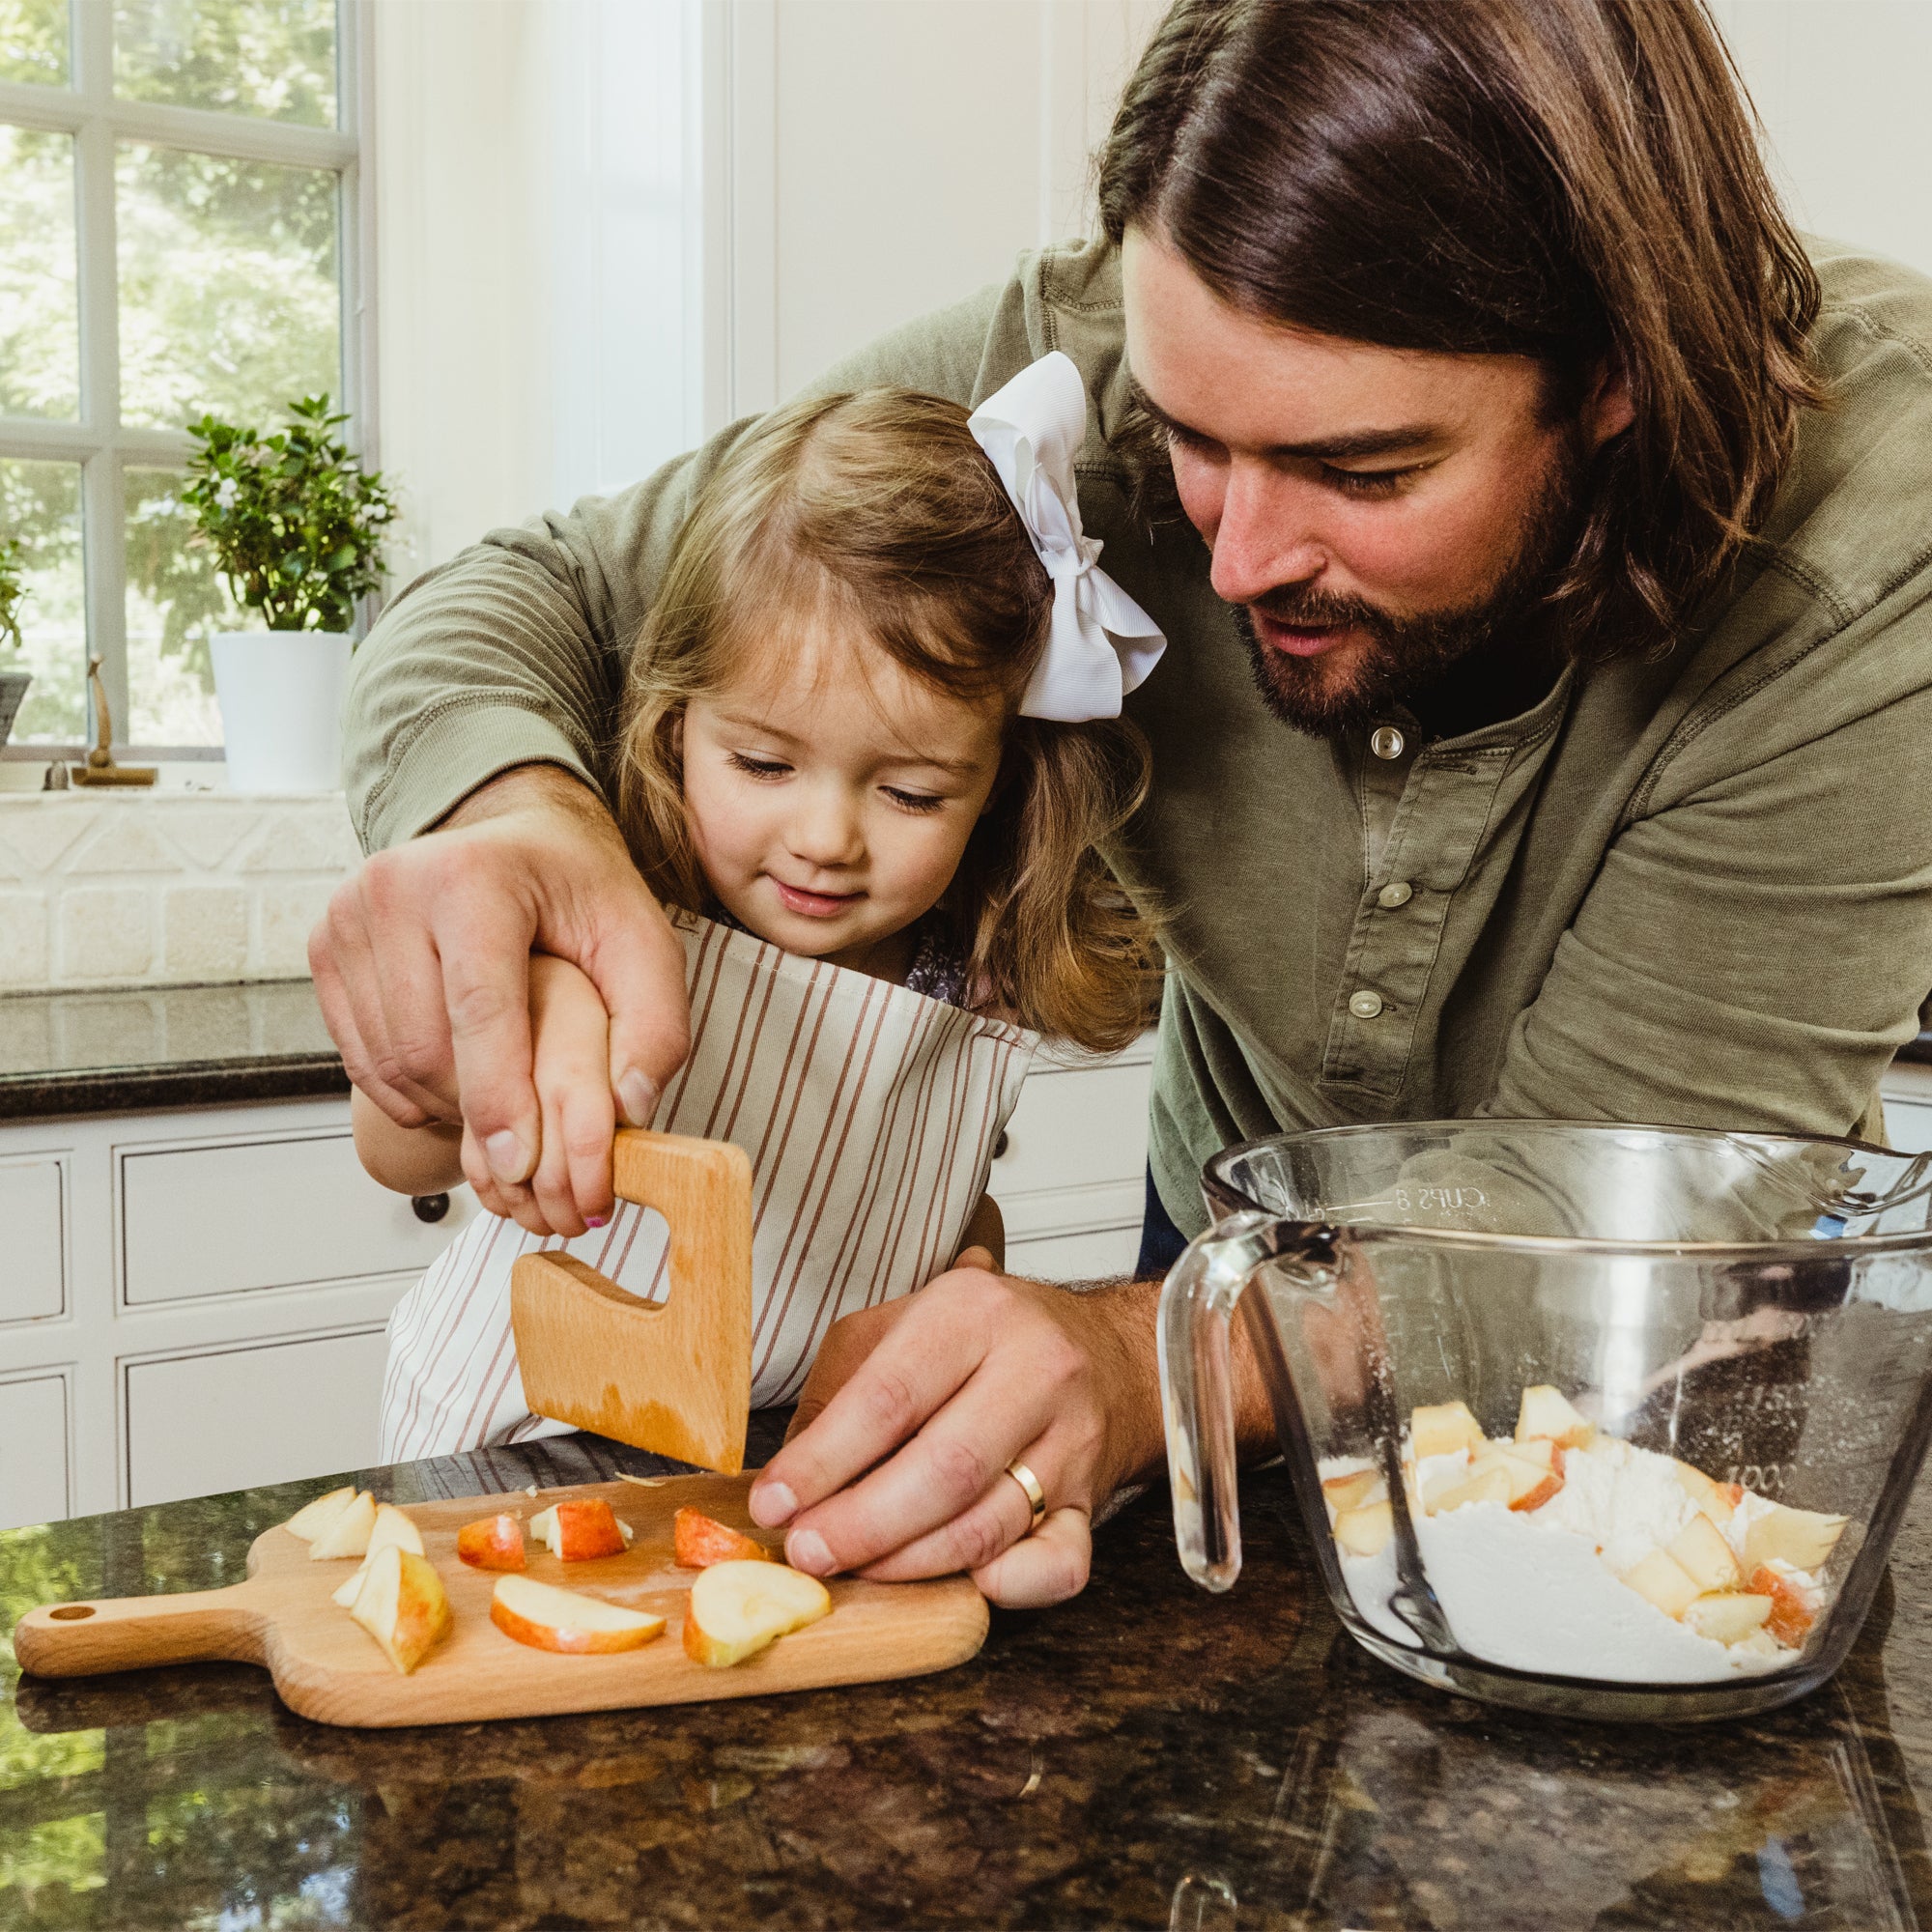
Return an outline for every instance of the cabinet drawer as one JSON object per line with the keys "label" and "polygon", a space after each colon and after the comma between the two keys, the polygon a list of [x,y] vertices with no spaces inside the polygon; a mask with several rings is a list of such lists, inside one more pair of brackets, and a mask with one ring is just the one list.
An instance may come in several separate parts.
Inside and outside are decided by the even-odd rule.
{"label": "cabinet drawer", "polygon": [[1142,1062],[1036,1074],[1028,1080],[1008,1127],[1006,1151],[992,1163],[990,1189],[1002,1201],[1016,1194],[1123,1182],[1141,1185],[1145,1165],[1151,1067]]}
{"label": "cabinet drawer", "polygon": [[66,1378],[52,1375],[0,1382],[0,1530],[66,1518],[69,1513],[68,1413]]}
{"label": "cabinet drawer", "polygon": [[373,1465],[378,1452],[381,1385],[386,1352],[385,1332],[376,1330],[263,1344],[168,1358],[128,1362],[124,1366],[128,1504],[140,1506]]}
{"label": "cabinet drawer", "polygon": [[409,1198],[379,1187],[362,1170],[347,1132],[172,1148],[121,1148],[117,1161],[123,1295],[131,1306],[419,1269],[441,1250],[474,1210],[474,1196],[465,1187],[451,1192],[449,1212],[435,1224],[419,1220]]}
{"label": "cabinet drawer", "polygon": [[1126,1228],[1010,1242],[1006,1251],[1007,1271],[1018,1276],[1052,1282],[1098,1281],[1128,1274],[1138,1257],[1141,1230],[1138,1225]]}
{"label": "cabinet drawer", "polygon": [[30,1156],[0,1162],[0,1324],[61,1315],[66,1304],[64,1163],[58,1155]]}

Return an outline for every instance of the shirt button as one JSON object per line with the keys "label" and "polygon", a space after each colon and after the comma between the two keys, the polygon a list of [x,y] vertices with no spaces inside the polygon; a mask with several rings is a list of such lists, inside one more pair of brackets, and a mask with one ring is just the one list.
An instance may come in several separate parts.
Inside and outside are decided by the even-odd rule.
{"label": "shirt button", "polygon": [[1369,1020],[1378,1016],[1383,1011],[1383,1000],[1376,993],[1369,990],[1360,990],[1351,995],[1348,1003],[1350,1011],[1358,1019]]}
{"label": "shirt button", "polygon": [[1407,882],[1394,882],[1382,887],[1378,895],[1378,904],[1384,909],[1396,909],[1406,904],[1412,896],[1412,888]]}
{"label": "shirt button", "polygon": [[1393,760],[1401,757],[1406,749],[1406,739],[1402,731],[1393,726],[1383,725],[1375,729],[1369,739],[1370,750],[1377,757],[1383,760]]}

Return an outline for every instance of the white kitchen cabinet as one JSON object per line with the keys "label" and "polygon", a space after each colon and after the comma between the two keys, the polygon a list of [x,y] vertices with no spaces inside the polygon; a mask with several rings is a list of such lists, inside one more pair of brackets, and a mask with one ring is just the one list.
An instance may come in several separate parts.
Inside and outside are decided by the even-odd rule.
{"label": "white kitchen cabinet", "polygon": [[386,1350],[384,1330],[378,1326],[356,1332],[238,1347],[128,1363],[124,1370],[128,1502],[142,1505],[291,1480],[374,1462],[379,1427],[380,1390]]}
{"label": "white kitchen cabinet", "polygon": [[70,1512],[70,1407],[66,1373],[0,1378],[0,1527],[65,1518]]}
{"label": "white kitchen cabinet", "polygon": [[420,1221],[408,1199],[375,1186],[355,1162],[344,1097],[0,1123],[0,1526],[315,1474],[375,1462],[384,1323],[397,1299],[476,1208],[469,1189],[455,1189],[440,1221]]}

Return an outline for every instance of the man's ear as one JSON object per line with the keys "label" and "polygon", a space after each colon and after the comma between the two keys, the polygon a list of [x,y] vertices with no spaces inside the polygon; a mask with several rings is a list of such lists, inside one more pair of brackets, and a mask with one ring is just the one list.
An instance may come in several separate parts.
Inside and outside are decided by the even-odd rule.
{"label": "man's ear", "polygon": [[1634,421],[1634,411],[1629,380],[1621,358],[1612,355],[1605,356],[1591,373],[1579,414],[1584,437],[1592,453],[1615,436],[1629,429]]}

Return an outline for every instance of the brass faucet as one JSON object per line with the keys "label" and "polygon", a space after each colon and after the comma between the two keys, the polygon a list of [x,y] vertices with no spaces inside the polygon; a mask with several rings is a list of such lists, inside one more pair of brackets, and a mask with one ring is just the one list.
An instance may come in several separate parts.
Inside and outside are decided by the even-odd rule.
{"label": "brass faucet", "polygon": [[98,742],[88,754],[86,764],[71,767],[71,782],[76,785],[120,785],[152,786],[156,782],[157,768],[116,765],[111,753],[112,724],[101,670],[102,660],[98,656],[90,656],[88,673],[98,726]]}

